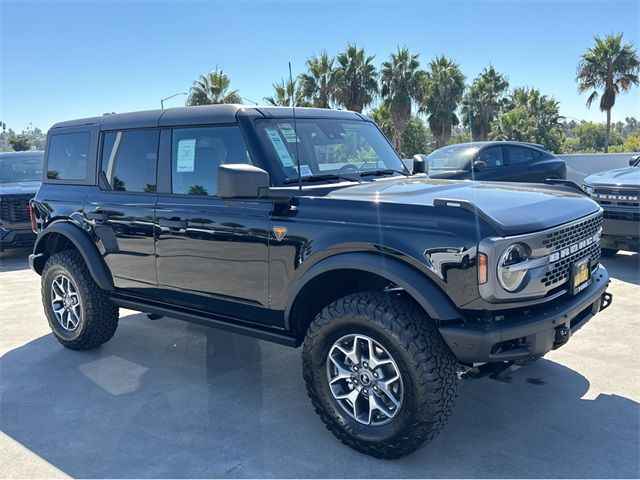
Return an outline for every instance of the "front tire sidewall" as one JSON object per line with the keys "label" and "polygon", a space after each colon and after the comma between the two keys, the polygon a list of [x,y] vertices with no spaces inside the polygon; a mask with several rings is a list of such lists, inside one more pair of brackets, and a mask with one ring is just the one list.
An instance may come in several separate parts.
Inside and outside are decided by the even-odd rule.
{"label": "front tire sidewall", "polygon": [[[313,382],[317,396],[323,407],[347,433],[361,441],[369,443],[377,443],[391,441],[402,435],[410,425],[415,414],[414,409],[416,402],[413,386],[417,380],[414,369],[409,367],[410,360],[402,348],[398,348],[398,341],[381,327],[360,317],[350,316],[332,320],[331,328],[323,329],[319,334],[313,349],[309,355],[309,359],[312,364],[311,368],[307,369],[308,373],[314,377]],[[395,360],[401,375],[403,384],[403,401],[397,416],[387,424],[379,426],[367,426],[357,421],[347,414],[332,395],[327,376],[327,355],[334,342],[348,334],[360,334],[368,336],[380,343]]]}

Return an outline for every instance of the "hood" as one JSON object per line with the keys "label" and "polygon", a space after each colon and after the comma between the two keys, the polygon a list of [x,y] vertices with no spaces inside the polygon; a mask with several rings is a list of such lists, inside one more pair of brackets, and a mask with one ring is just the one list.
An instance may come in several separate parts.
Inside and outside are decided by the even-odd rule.
{"label": "hood", "polygon": [[601,185],[625,187],[640,187],[640,167],[627,167],[595,173],[585,178],[583,182],[590,185]]}
{"label": "hood", "polygon": [[18,182],[0,183],[0,195],[13,195],[36,194],[41,184],[41,181],[26,181],[24,182]]}
{"label": "hood", "polygon": [[[460,181],[410,177],[405,178],[395,177],[334,190],[327,198],[419,205],[433,207],[436,199],[456,200],[471,203],[491,220],[495,228],[505,235],[513,235],[534,232],[557,226],[597,212],[600,206],[585,195],[570,187],[517,183]],[[457,208],[441,206],[436,208]]]}

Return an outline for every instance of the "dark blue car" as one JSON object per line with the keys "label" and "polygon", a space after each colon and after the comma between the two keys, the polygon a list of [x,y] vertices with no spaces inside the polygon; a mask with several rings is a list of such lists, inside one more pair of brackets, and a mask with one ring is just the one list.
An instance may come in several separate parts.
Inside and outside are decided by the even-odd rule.
{"label": "dark blue car", "polygon": [[430,177],[435,178],[460,179],[469,179],[490,181],[527,182],[540,183],[548,179],[566,179],[566,167],[564,162],[540,145],[522,142],[500,141],[475,142],[451,145],[439,149],[427,156]]}

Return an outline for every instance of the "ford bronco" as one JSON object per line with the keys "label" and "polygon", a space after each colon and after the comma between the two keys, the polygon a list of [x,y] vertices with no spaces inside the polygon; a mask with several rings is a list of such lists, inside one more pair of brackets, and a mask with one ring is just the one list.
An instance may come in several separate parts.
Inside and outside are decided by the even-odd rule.
{"label": "ford bronco", "polygon": [[44,311],[54,335],[67,349],[80,350],[98,347],[115,335],[120,307],[202,324],[295,347],[302,345],[303,374],[311,401],[326,427],[346,444],[362,452],[385,459],[406,455],[438,435],[453,411],[460,369],[486,364],[524,365],[567,343],[572,334],[610,303],[608,271],[599,263],[602,209],[578,188],[560,180],[553,185],[494,183],[430,179],[417,159],[410,173],[378,127],[364,115],[346,111],[217,105],[120,114],[58,123],[50,129],[47,140],[43,184],[30,206],[37,239],[29,264],[41,276]]}

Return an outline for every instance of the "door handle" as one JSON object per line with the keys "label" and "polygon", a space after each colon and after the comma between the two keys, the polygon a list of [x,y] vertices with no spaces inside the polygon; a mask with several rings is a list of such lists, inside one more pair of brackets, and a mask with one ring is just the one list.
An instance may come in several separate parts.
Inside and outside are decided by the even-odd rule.
{"label": "door handle", "polygon": [[89,220],[93,220],[97,222],[104,222],[108,219],[108,215],[102,211],[100,210],[96,210],[92,212],[85,212],[85,218]]}
{"label": "door handle", "polygon": [[187,229],[187,221],[176,217],[169,219],[159,219],[159,226],[163,227],[167,227],[171,229]]}

